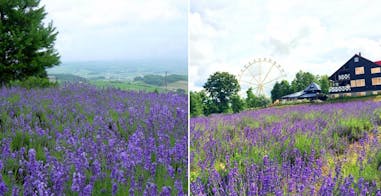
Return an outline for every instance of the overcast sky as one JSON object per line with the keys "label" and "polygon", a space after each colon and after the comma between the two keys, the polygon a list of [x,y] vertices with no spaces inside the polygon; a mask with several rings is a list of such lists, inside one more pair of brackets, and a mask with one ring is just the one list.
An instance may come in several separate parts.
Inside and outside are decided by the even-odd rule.
{"label": "overcast sky", "polygon": [[59,33],[56,43],[56,47],[61,55],[63,61],[117,60],[149,58],[156,59],[187,59],[187,45],[188,33],[187,28],[188,4],[187,0],[110,0],[106,1],[102,0],[42,0],[41,4],[46,6],[46,11],[48,12],[47,21],[52,20]]}
{"label": "overcast sky", "polygon": [[325,74],[330,75],[356,53],[361,52],[363,57],[373,61],[381,60],[381,27],[380,23],[381,15],[380,9],[381,1],[374,0],[362,1],[335,1],[327,0],[315,1],[295,0],[285,1],[265,0],[261,1],[247,0],[232,1],[226,0],[215,1],[205,0],[191,1],[191,5],[189,18],[190,28],[190,68],[190,90],[200,90],[209,75],[217,71],[228,71],[234,74],[238,74],[240,69],[251,59],[269,57],[278,62],[285,69],[289,82],[298,70],[308,71],[320,75]]}

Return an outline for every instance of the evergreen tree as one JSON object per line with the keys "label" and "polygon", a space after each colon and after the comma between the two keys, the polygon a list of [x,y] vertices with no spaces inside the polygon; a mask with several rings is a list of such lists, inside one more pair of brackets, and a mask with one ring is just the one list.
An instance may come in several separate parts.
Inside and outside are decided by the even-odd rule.
{"label": "evergreen tree", "polygon": [[49,24],[45,25],[43,21],[47,14],[43,6],[40,6],[40,0],[0,0],[0,84],[8,83],[13,80],[23,80],[31,76],[46,78],[47,74],[45,69],[60,64],[59,55],[54,48],[54,43],[58,34],[51,21]]}

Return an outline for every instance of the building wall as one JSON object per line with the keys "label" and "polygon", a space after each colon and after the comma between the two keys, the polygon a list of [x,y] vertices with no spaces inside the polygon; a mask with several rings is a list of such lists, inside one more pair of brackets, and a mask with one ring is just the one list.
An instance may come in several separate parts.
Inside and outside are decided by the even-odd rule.
{"label": "building wall", "polygon": [[[335,82],[339,82],[339,86],[344,86],[348,84],[350,85],[350,81],[353,80],[361,79],[365,79],[365,86],[363,87],[352,87],[351,85],[351,93],[355,92],[359,92],[376,91],[381,90],[381,85],[372,85],[372,78],[377,77],[381,77],[381,73],[372,74],[371,72],[371,68],[380,67],[380,66],[360,56],[356,55],[355,55],[330,77],[331,81],[335,83]],[[338,76],[343,74],[347,74],[349,73],[350,75],[350,80],[340,81],[338,80]],[[357,67],[364,67],[364,74],[358,75],[355,74],[355,68]],[[358,58],[358,62],[354,62],[356,58]],[[333,94],[339,94],[337,93],[330,93]]]}
{"label": "building wall", "polygon": [[332,93],[328,96],[331,98],[345,97],[358,96],[376,95],[381,95],[381,90],[379,90],[375,91],[356,92],[340,93]]}

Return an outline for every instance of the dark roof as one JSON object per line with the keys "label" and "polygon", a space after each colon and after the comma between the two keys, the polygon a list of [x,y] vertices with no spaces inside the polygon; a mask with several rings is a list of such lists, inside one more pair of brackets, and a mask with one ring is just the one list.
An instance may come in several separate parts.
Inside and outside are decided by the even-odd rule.
{"label": "dark roof", "polygon": [[338,69],[330,76],[329,75],[329,80],[333,80],[333,76],[348,63],[351,61],[354,61],[352,60],[356,57],[358,57],[366,61],[368,61],[377,65],[381,65],[376,62],[373,62],[357,54],[356,54],[352,57]]}
{"label": "dark roof", "polygon": [[317,96],[317,93],[306,93],[308,94],[304,94],[298,98],[312,98]]}
{"label": "dark roof", "polygon": [[313,82],[303,91],[307,93],[312,92],[320,92],[321,90],[320,86],[314,82]]}
{"label": "dark roof", "polygon": [[302,95],[303,95],[304,91],[300,91],[295,93],[287,95],[286,95],[280,98],[284,99],[295,98],[296,98]]}
{"label": "dark roof", "polygon": [[301,91],[281,97],[281,99],[286,99],[301,98],[301,99],[305,98],[309,98],[316,97],[317,95],[317,93],[321,92],[321,89],[319,85],[314,82],[312,82],[305,90]]}

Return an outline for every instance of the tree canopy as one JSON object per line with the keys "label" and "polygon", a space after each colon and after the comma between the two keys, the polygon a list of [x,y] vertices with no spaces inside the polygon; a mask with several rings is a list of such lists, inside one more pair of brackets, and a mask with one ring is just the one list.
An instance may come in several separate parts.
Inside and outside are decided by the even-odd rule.
{"label": "tree canopy", "polygon": [[293,93],[294,92],[296,92],[304,90],[308,85],[315,81],[316,83],[316,78],[312,73],[308,72],[299,71],[296,75],[294,79],[291,83]]}
{"label": "tree canopy", "polygon": [[268,106],[271,102],[271,100],[270,100],[263,95],[257,96],[252,92],[253,90],[254,89],[250,88],[246,91],[246,107],[249,108],[253,108],[264,107]]}
{"label": "tree canopy", "polygon": [[40,6],[40,0],[0,0],[0,83],[8,83],[13,80],[23,80],[31,76],[46,78],[47,74],[45,69],[51,67],[60,63],[60,56],[53,46],[58,33],[52,24],[52,22],[46,25],[43,21],[47,14],[43,6]]}
{"label": "tree canopy", "polygon": [[190,113],[191,117],[192,117],[198,116],[204,113],[203,109],[202,98],[200,93],[196,92],[194,92],[190,91]]}
{"label": "tree canopy", "polygon": [[231,106],[232,110],[234,113],[238,113],[243,110],[245,109],[245,102],[240,96],[236,94],[231,97]]}
{"label": "tree canopy", "polygon": [[214,106],[216,106],[216,111],[210,111],[213,113],[219,113],[226,112],[229,108],[229,104],[231,104],[231,96],[237,94],[240,89],[240,86],[235,76],[226,72],[216,72],[208,78],[208,79],[204,86],[205,91],[208,93],[210,98],[213,103]]}
{"label": "tree canopy", "polygon": [[329,79],[328,75],[324,75],[322,76],[318,76],[317,79],[318,77],[318,82],[320,86],[323,93],[328,93],[329,87]]}
{"label": "tree canopy", "polygon": [[320,86],[323,93],[328,93],[329,85],[329,80],[327,75],[323,75],[321,76],[317,75],[313,75],[312,73],[300,71],[294,76],[296,77],[292,80],[291,84],[286,80],[281,81],[280,83],[278,82],[275,83],[272,90],[271,91],[271,97],[272,101],[274,101],[282,97],[283,96],[293,93],[304,90],[310,84],[315,81]]}
{"label": "tree canopy", "polygon": [[271,99],[274,101],[282,97],[283,96],[287,95],[291,93],[292,93],[292,87],[287,80],[283,80],[279,83],[280,82],[276,82],[272,90],[271,91]]}

